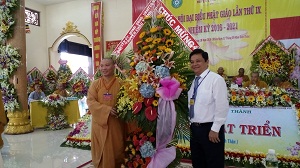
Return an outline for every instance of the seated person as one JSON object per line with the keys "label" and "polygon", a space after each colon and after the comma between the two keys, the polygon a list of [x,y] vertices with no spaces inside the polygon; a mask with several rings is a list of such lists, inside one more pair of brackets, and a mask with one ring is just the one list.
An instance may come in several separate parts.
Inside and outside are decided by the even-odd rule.
{"label": "seated person", "polygon": [[35,84],[34,87],[35,90],[32,92],[30,94],[28,98],[28,105],[30,105],[30,101],[31,102],[35,100],[40,100],[44,98],[45,96],[44,92],[41,90],[41,85],[39,84]]}
{"label": "seated person", "polygon": [[63,83],[59,83],[57,86],[57,90],[54,91],[53,94],[57,94],[64,97],[67,97],[68,95],[67,91],[65,89],[65,84]]}
{"label": "seated person", "polygon": [[292,84],[291,83],[287,81],[283,82],[280,77],[274,77],[273,80],[273,85],[271,86],[278,87],[286,89],[289,88],[293,88]]}
{"label": "seated person", "polygon": [[223,67],[219,67],[217,71],[218,74],[223,77],[225,81],[229,79],[228,78],[226,74],[224,72],[224,68]]}
{"label": "seated person", "polygon": [[257,72],[252,72],[251,75],[251,80],[244,83],[243,86],[244,87],[248,87],[252,85],[254,85],[259,88],[261,89],[264,88],[268,88],[268,86],[266,82],[260,80],[259,77],[259,73]]}
{"label": "seated person", "polygon": [[240,68],[238,72],[238,75],[234,76],[232,80],[232,82],[236,84],[240,87],[242,87],[243,82],[246,82],[250,80],[247,74],[246,76],[244,73],[244,70],[245,72],[244,68]]}

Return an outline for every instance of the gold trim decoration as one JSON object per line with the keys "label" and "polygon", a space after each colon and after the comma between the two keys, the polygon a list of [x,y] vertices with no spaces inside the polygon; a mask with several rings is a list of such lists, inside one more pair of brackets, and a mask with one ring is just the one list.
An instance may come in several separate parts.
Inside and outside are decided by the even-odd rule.
{"label": "gold trim decoration", "polygon": [[17,111],[15,112],[8,112],[7,115],[8,119],[9,117],[9,121],[6,128],[4,132],[6,134],[21,134],[33,132],[33,128],[30,123],[29,118],[29,113],[28,111],[24,111],[20,112],[21,111]]}
{"label": "gold trim decoration", "polygon": [[66,26],[61,33],[61,35],[68,33],[80,33],[79,29],[78,31],[76,24],[75,26],[74,23],[70,21],[69,20],[66,24]]}

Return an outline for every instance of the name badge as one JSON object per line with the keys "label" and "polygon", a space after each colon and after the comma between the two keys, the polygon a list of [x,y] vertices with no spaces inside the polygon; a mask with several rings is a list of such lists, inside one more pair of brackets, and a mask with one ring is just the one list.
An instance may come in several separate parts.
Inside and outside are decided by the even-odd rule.
{"label": "name badge", "polygon": [[103,93],[103,98],[105,101],[109,101],[113,99],[113,98],[112,94],[106,93],[104,95]]}
{"label": "name badge", "polygon": [[191,98],[190,101],[190,105],[194,105],[194,103],[195,103],[193,98]]}

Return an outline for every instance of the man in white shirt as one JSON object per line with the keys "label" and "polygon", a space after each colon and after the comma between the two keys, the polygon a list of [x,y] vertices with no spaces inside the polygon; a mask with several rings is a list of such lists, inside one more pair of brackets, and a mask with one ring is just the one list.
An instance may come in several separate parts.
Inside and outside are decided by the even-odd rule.
{"label": "man in white shirt", "polygon": [[191,68],[194,72],[196,77],[188,93],[190,122],[191,136],[190,145],[192,157],[192,163],[194,168],[224,168],[224,151],[225,141],[224,126],[227,116],[229,108],[229,104],[227,96],[227,89],[225,81],[221,76],[213,72],[208,69],[209,62],[208,53],[200,49],[196,49],[191,52],[190,57]]}

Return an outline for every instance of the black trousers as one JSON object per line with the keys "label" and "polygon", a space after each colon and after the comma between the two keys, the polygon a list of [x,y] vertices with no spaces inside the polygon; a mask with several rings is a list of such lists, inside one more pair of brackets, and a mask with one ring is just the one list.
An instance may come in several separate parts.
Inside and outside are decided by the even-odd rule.
{"label": "black trousers", "polygon": [[225,142],[224,125],[220,128],[219,135],[220,142],[218,143],[214,143],[210,141],[209,140],[209,133],[211,129],[213,123],[195,124],[192,123],[190,127],[191,131],[191,137],[190,144],[193,168],[224,168],[224,152]]}

